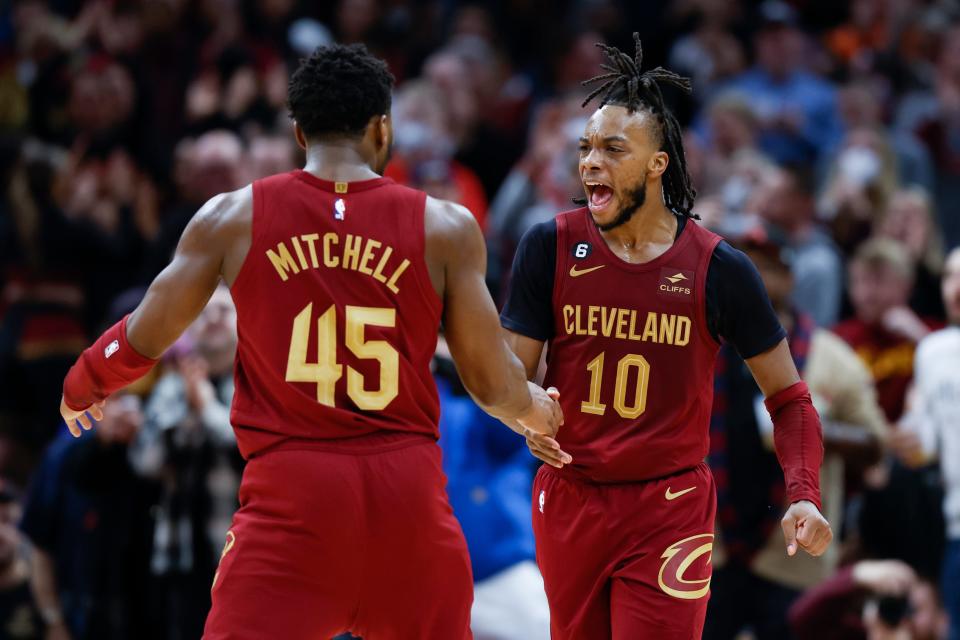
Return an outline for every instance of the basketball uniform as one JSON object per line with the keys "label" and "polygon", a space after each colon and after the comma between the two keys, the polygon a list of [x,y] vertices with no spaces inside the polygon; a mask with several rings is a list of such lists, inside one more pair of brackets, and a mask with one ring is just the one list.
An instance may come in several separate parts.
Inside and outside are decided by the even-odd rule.
{"label": "basketball uniform", "polygon": [[438,445],[439,402],[429,367],[435,348],[442,305],[431,284],[424,256],[424,194],[382,178],[350,183],[329,182],[300,170],[253,182],[252,245],[231,290],[237,308],[239,341],[235,370],[236,391],[231,414],[240,451],[248,461],[240,487],[240,507],[229,530],[212,590],[213,603],[204,634],[206,640],[271,638],[324,640],[345,631],[373,639],[469,638],[472,579],[465,540],[448,504]]}

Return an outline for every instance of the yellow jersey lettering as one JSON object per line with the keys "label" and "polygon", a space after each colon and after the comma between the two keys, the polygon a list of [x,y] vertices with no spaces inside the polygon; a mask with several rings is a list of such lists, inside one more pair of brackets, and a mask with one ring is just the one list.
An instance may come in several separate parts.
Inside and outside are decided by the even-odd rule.
{"label": "yellow jersey lettering", "polygon": [[616,332],[615,337],[619,339],[627,339],[627,335],[625,331],[627,323],[627,318],[630,313],[626,308],[618,308],[616,316]]}
{"label": "yellow jersey lettering", "polygon": [[362,258],[361,258],[358,271],[366,275],[372,276],[373,272],[370,267],[370,263],[375,257],[374,251],[381,246],[380,242],[372,239],[368,239],[365,246]]}
{"label": "yellow jersey lettering", "polygon": [[564,324],[566,332],[569,335],[575,333],[575,326],[573,321],[574,311],[573,306],[569,305],[564,305],[562,311],[564,318]]}
{"label": "yellow jersey lettering", "polygon": [[289,277],[289,273],[298,274],[300,270],[285,244],[281,241],[277,246],[277,251],[267,250],[266,255],[275,268],[283,282],[286,282]]}
{"label": "yellow jersey lettering", "polygon": [[315,269],[319,268],[318,256],[315,243],[319,238],[319,234],[314,233],[314,234],[301,235],[300,239],[307,243],[311,261],[311,266]]}
{"label": "yellow jersey lettering", "polygon": [[674,334],[677,317],[676,315],[661,314],[660,318],[659,337],[659,343],[674,344]]}
{"label": "yellow jersey lettering", "polygon": [[676,330],[674,337],[673,344],[679,346],[685,346],[689,343],[691,324],[691,320],[685,316],[678,316]]}
{"label": "yellow jersey lettering", "polygon": [[325,266],[329,268],[335,268],[340,264],[338,256],[334,255],[333,245],[339,245],[339,238],[335,232],[327,232],[323,238],[323,261]]}
{"label": "yellow jersey lettering", "polygon": [[291,240],[298,258],[300,265],[303,270],[307,270],[308,266],[304,253],[299,241],[299,238],[295,236],[291,238]]}
{"label": "yellow jersey lettering", "polygon": [[617,315],[617,309],[615,308],[602,307],[601,312],[602,332],[605,337],[611,337],[613,333],[613,328]]}
{"label": "yellow jersey lettering", "polygon": [[652,312],[648,312],[643,334],[641,339],[645,342],[648,341],[657,343],[657,314]]}
{"label": "yellow jersey lettering", "polygon": [[410,264],[409,259],[404,259],[400,265],[390,278],[386,284],[386,286],[396,295],[399,291],[397,282],[402,274],[406,271]]}
{"label": "yellow jersey lettering", "polygon": [[361,246],[363,240],[360,236],[356,236],[348,233],[346,236],[343,254],[342,268],[352,270],[357,270],[357,266],[359,261]]}
{"label": "yellow jersey lettering", "polygon": [[383,272],[384,269],[393,251],[392,247],[386,246],[381,258],[373,272],[372,277],[382,283],[386,283],[387,279]]}
{"label": "yellow jersey lettering", "polygon": [[597,314],[601,307],[595,306],[588,306],[588,324],[587,331],[588,335],[593,336],[597,335],[596,327],[597,321]]}

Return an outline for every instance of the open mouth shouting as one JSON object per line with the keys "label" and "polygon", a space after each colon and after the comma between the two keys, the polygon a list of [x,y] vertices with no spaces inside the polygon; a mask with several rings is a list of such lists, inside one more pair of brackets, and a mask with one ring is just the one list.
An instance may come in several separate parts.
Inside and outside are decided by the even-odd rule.
{"label": "open mouth shouting", "polygon": [[592,214],[596,215],[601,215],[607,211],[614,198],[614,190],[608,185],[598,181],[589,180],[584,182],[588,197],[588,206]]}

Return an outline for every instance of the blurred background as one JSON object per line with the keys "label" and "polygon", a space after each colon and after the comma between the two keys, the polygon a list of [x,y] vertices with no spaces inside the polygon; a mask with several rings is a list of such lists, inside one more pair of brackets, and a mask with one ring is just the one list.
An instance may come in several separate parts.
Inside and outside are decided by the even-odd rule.
{"label": "blurred background", "polygon": [[[287,79],[300,57],[325,44],[363,42],[387,61],[398,82],[394,98],[395,154],[387,176],[470,207],[489,239],[489,288],[501,303],[507,291],[513,252],[525,229],[566,209],[580,192],[575,143],[592,108],[583,109],[581,81],[598,73],[601,41],[632,51],[631,31],[641,34],[646,66],[664,65],[693,79],[693,96],[666,94],[681,123],[701,221],[749,254],[759,268],[825,424],[824,508],[837,538],[828,555],[786,560],[778,524],[784,507],[784,482],[772,449],[772,428],[747,369],[734,351],[724,347],[718,360],[709,462],[717,479],[719,505],[712,594],[705,639],[960,638],[960,359],[931,348],[923,366],[953,368],[953,382],[915,399],[915,351],[931,332],[960,321],[960,290],[959,273],[960,208],[960,3],[953,0],[750,1],[746,0],[327,0],[6,0],[0,11],[0,639],[198,639],[242,470],[229,422],[236,326],[229,291],[219,289],[202,315],[147,379],[109,400],[103,424],[77,441],[68,436],[57,414],[63,376],[84,346],[139,302],[145,286],[165,266],[189,217],[212,195],[302,165],[284,105]],[[546,604],[533,560],[529,486],[536,466],[520,440],[484,416],[465,394],[441,345],[435,364],[443,408],[442,438],[451,499],[468,538],[477,586],[474,623],[477,639],[526,640],[548,637]]]}

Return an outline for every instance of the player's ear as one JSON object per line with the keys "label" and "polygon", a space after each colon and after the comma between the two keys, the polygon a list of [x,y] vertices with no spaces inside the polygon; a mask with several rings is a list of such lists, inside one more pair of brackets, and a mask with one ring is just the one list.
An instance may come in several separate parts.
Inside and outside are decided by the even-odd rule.
{"label": "player's ear", "polygon": [[382,149],[389,146],[391,138],[391,130],[392,124],[389,114],[384,114],[375,117],[375,126],[377,147]]}
{"label": "player's ear", "polygon": [[650,176],[655,177],[660,177],[666,170],[669,163],[669,157],[667,153],[663,151],[656,151],[651,157],[648,163],[648,171]]}
{"label": "player's ear", "polygon": [[301,149],[306,150],[307,146],[306,138],[304,133],[302,129],[298,123],[294,120],[294,136],[297,143]]}

